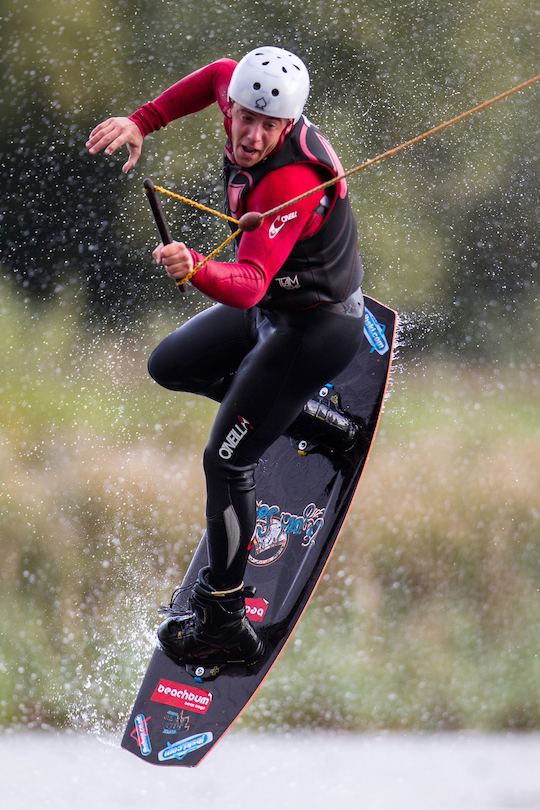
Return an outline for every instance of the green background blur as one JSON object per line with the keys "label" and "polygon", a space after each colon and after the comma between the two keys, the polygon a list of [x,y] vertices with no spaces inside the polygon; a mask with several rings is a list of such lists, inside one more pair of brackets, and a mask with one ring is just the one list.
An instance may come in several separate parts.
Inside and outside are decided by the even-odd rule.
{"label": "green background blur", "polygon": [[[221,209],[222,123],[217,109],[206,110],[148,138],[137,171],[121,176],[125,156],[91,158],[83,147],[92,126],[110,115],[125,115],[187,73],[223,55],[238,58],[257,44],[277,44],[296,51],[310,68],[313,90],[306,113],[332,140],[347,169],[536,74],[537,16],[532,2],[249,2],[62,2],[0,2],[1,96],[0,165],[2,169],[0,323],[3,350],[0,356],[0,724],[29,727],[62,724],[90,730],[120,727],[152,649],[157,607],[179,581],[200,536],[204,511],[201,454],[215,405],[158,389],[145,374],[146,356],[165,334],[208,303],[197,291],[182,300],[150,262],[156,236],[141,189],[144,176]],[[358,497],[320,590],[286,652],[242,722],[263,728],[309,725],[348,728],[540,728],[540,483],[538,273],[537,85],[350,180],[350,195],[359,223],[366,274],[365,290],[401,312],[398,357],[381,429]],[[219,221],[166,201],[174,234],[206,252],[227,235]]]}

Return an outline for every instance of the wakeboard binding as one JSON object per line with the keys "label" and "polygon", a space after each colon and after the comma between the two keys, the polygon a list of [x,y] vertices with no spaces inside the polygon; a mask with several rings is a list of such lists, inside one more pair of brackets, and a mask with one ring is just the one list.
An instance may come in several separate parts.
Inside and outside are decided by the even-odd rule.
{"label": "wakeboard binding", "polygon": [[242,585],[227,591],[217,591],[208,582],[209,567],[205,567],[200,571],[189,600],[188,609],[181,613],[175,607],[174,596],[170,607],[162,610],[168,615],[158,628],[157,635],[161,648],[175,663],[189,666],[195,676],[200,678],[215,677],[225,665],[242,665],[249,666],[259,660],[264,650],[264,644],[246,616],[245,598],[254,596],[254,589]]}
{"label": "wakeboard binding", "polygon": [[341,396],[332,383],[328,383],[321,388],[317,396],[309,399],[304,406],[303,410],[286,433],[294,442],[298,454],[303,456],[318,450],[335,451],[343,453],[351,449],[359,437],[361,427],[342,407]]}

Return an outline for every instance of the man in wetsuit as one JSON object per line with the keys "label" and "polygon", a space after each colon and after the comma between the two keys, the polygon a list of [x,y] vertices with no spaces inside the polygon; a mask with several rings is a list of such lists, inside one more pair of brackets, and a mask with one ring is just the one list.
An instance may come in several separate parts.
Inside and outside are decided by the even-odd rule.
{"label": "man in wetsuit", "polygon": [[[262,454],[299,416],[307,400],[348,365],[361,344],[363,332],[362,266],[357,251],[357,231],[343,179],[325,192],[316,192],[264,221],[256,231],[241,233],[234,262],[209,261],[190,281],[217,304],[194,317],[162,341],[149,358],[149,373],[159,384],[171,390],[195,392],[221,403],[203,456],[207,485],[207,538],[209,566],[200,571],[190,598],[190,614],[169,616],[157,630],[163,650],[177,661],[205,666],[255,661],[262,653],[262,642],[246,617],[243,578],[256,521],[255,467]],[[337,156],[326,138],[301,114],[310,89],[307,68],[296,55],[275,47],[261,47],[247,54],[239,63],[223,58],[187,76],[127,118],[110,118],[94,129],[86,145],[91,153],[111,153],[127,145],[130,157],[122,169],[127,172],[137,163],[145,136],[176,119],[216,102],[223,114],[227,138],[224,159],[227,210],[237,219],[247,211],[265,212],[343,173]],[[175,242],[155,249],[154,258],[175,281],[187,276],[202,256],[182,243]]]}

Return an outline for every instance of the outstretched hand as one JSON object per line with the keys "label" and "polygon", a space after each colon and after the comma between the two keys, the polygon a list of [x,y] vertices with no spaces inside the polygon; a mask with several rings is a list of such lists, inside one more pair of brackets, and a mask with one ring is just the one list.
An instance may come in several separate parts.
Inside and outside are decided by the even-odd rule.
{"label": "outstretched hand", "polygon": [[114,117],[106,120],[93,129],[86,144],[89,152],[93,155],[103,150],[107,156],[113,154],[123,146],[127,146],[129,158],[122,168],[122,172],[126,173],[136,165],[141,154],[143,137],[137,125],[127,117]]}
{"label": "outstretched hand", "polygon": [[176,281],[183,278],[190,273],[194,265],[192,256],[189,250],[184,243],[174,241],[167,245],[160,244],[152,253],[155,263],[163,265],[168,276]]}

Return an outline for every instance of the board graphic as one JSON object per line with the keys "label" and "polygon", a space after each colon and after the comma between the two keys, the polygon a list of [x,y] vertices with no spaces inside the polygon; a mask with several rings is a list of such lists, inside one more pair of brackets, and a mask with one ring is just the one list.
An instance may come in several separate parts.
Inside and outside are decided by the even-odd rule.
{"label": "board graphic", "polygon": [[[121,745],[146,762],[164,766],[196,766],[209,752],[248,704],[278,658],[311,598],[333,550],[364,469],[380,416],[390,371],[397,317],[395,312],[371,298],[365,297],[366,313],[364,330],[365,340],[350,365],[325,387],[314,400],[314,422],[338,401],[354,431],[354,444],[347,450],[325,450],[313,436],[280,437],[261,459],[256,472],[257,522],[245,576],[245,584],[256,588],[255,596],[246,600],[247,615],[265,639],[265,655],[253,667],[231,666],[215,673],[177,665],[158,648],[154,652],[134,705]],[[203,536],[182,584],[193,583],[200,568],[207,564],[206,544]],[[189,593],[188,589],[176,596],[175,605],[186,608]]]}

